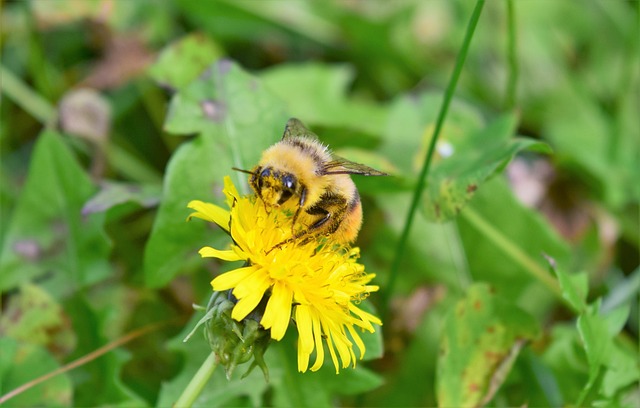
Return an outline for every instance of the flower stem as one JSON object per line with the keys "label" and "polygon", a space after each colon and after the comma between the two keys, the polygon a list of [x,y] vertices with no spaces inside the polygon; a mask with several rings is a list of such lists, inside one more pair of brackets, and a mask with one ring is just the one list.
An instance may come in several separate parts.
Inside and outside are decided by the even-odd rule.
{"label": "flower stem", "polygon": [[395,283],[400,263],[401,262],[415,214],[423,192],[435,147],[438,139],[462,70],[474,32],[476,27],[484,4],[484,0],[477,0],[476,4],[469,22],[467,26],[467,30],[459,53],[457,57],[454,69],[448,84],[440,110],[437,119],[433,136],[430,143],[414,192],[413,198],[396,251],[394,259],[391,267],[389,279],[385,288],[383,307],[387,309]]}
{"label": "flower stem", "polygon": [[556,296],[562,301],[566,302],[556,279],[519,247],[512,242],[479,214],[470,207],[468,205],[461,214],[468,222],[481,232],[483,236],[491,241],[508,256],[521,266],[531,275],[547,287]]}
{"label": "flower stem", "polygon": [[190,408],[201,392],[213,373],[217,365],[216,357],[215,353],[212,352],[198,370],[174,405],[175,408]]}

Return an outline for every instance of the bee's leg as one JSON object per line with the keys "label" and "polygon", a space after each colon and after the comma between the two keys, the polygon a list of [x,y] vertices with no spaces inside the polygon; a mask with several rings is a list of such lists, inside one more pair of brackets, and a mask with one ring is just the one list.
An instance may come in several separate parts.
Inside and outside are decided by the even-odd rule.
{"label": "bee's leg", "polygon": [[295,224],[298,218],[302,207],[299,206],[294,214],[292,221],[291,228],[292,235],[294,234]]}
{"label": "bee's leg", "polygon": [[309,227],[309,231],[325,228],[327,234],[335,232],[339,227],[343,220],[346,213],[347,206],[347,202],[345,198],[337,195],[326,195],[315,205],[306,211],[311,215],[319,215],[323,216]]}
{"label": "bee's leg", "polygon": [[[309,228],[294,234],[289,238],[279,243],[267,251],[266,254],[270,253],[272,251],[281,247],[286,244],[296,241],[300,244],[304,244],[308,242],[312,239],[311,233],[316,229],[319,228],[327,222],[331,217],[331,213],[321,208],[311,207],[314,208],[310,213],[308,209],[307,213],[314,215],[322,215],[324,216],[309,227]],[[294,219],[296,219],[298,215],[300,209],[299,207],[294,216]]]}
{"label": "bee's leg", "polygon": [[[328,194],[322,197],[320,201],[306,210],[307,214],[321,216],[315,222],[306,229],[295,234],[290,238],[276,245],[267,252],[268,253],[275,249],[279,248],[288,243],[298,241],[302,244],[309,242],[313,237],[314,232],[326,227],[326,236],[337,231],[343,221],[348,207],[346,199],[340,196]],[[299,207],[294,216],[294,220],[297,219],[301,207]]]}
{"label": "bee's leg", "polygon": [[301,184],[302,190],[301,188],[300,198],[296,212],[295,212],[292,220],[291,229],[293,235],[294,231],[295,224],[304,205],[306,201],[307,190],[305,186]]}

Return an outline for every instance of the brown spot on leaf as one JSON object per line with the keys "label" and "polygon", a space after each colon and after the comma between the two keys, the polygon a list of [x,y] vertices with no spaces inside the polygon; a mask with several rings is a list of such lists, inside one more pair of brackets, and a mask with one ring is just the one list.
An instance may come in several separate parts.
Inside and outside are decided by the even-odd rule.
{"label": "brown spot on leaf", "polygon": [[468,194],[469,193],[472,193],[476,191],[477,189],[477,185],[475,184],[472,184],[468,185],[466,190]]}
{"label": "brown spot on leaf", "polygon": [[474,309],[476,310],[480,310],[482,307],[482,302],[481,302],[478,300],[476,300],[473,305]]}
{"label": "brown spot on leaf", "polygon": [[474,383],[470,383],[469,386],[469,391],[472,392],[477,392],[479,391],[479,387],[478,384]]}
{"label": "brown spot on leaf", "polygon": [[485,351],[484,354],[485,358],[491,362],[497,362],[502,360],[504,356],[504,354],[490,351]]}

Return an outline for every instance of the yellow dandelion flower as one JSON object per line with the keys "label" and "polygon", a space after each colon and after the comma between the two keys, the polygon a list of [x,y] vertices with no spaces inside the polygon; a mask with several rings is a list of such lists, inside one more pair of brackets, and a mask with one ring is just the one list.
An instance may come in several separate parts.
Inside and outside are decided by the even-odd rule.
{"label": "yellow dandelion flower", "polygon": [[358,307],[357,303],[379,288],[369,284],[375,275],[365,273],[363,265],[357,263],[360,249],[319,243],[313,240],[309,242],[286,242],[292,235],[291,220],[295,208],[284,207],[267,210],[262,202],[254,196],[241,197],[227,176],[224,190],[230,210],[199,201],[191,201],[188,206],[196,211],[190,217],[197,217],[217,224],[231,235],[233,242],[230,249],[223,250],[203,246],[199,253],[204,257],[212,257],[228,261],[246,261],[244,266],[216,277],[211,283],[214,291],[231,290],[237,301],[230,316],[239,322],[249,315],[260,303],[264,297],[269,296],[259,325],[268,330],[272,339],[279,340],[284,336],[292,317],[298,330],[298,368],[302,373],[307,370],[311,356],[315,352],[316,358],[310,369],[316,372],[324,362],[324,340],[336,370],[357,364],[353,342],[358,347],[360,360],[364,356],[365,346],[356,328],[374,332],[374,325],[382,325],[380,319]]}

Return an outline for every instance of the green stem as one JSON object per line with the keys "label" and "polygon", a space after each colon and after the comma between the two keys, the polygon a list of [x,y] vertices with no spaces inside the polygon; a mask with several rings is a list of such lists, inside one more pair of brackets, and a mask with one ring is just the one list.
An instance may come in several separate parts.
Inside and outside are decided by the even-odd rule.
{"label": "green stem", "polygon": [[461,214],[465,219],[481,232],[483,236],[491,241],[508,256],[523,268],[536,279],[546,286],[555,295],[561,300],[564,301],[561,290],[555,278],[549,274],[547,270],[541,266],[519,247],[506,237],[497,229],[470,207],[468,205]]}
{"label": "green stem", "polygon": [[514,4],[513,0],[506,0],[507,8],[507,24],[508,28],[507,47],[507,54],[509,69],[505,100],[506,102],[506,108],[510,110],[516,107],[517,91],[517,82],[519,74],[519,68],[517,59],[516,46],[517,42],[515,17]]}
{"label": "green stem", "polygon": [[2,93],[12,100],[35,118],[45,126],[53,125],[56,117],[56,109],[52,104],[30,88],[9,70],[0,65],[0,78]]}
{"label": "green stem", "polygon": [[451,101],[467,55],[471,40],[479,19],[484,4],[484,0],[477,0],[475,7],[467,27],[467,30],[459,53],[457,57],[454,69],[446,90],[436,123],[435,128],[416,186],[411,204],[391,267],[389,279],[384,294],[384,300],[383,307],[387,307],[394,287],[400,263],[402,259],[414,217],[426,183],[426,179],[434,152],[437,140],[438,139]]}
{"label": "green stem", "polygon": [[212,352],[204,362],[189,383],[179,398],[174,405],[175,408],[190,408],[200,394],[216,368],[217,364],[215,353]]}

